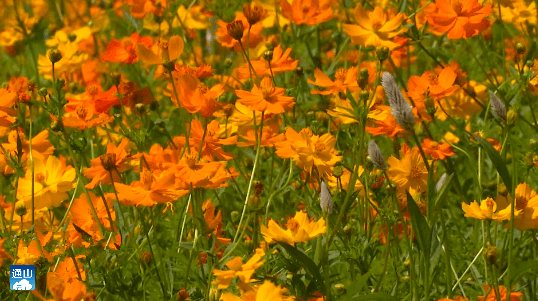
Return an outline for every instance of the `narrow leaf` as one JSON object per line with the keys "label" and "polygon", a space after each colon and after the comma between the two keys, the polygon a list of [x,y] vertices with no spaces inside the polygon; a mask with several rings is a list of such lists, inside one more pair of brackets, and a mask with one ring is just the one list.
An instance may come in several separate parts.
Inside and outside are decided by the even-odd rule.
{"label": "narrow leaf", "polygon": [[324,282],[318,267],[313,260],[309,257],[304,252],[300,251],[296,248],[286,243],[278,242],[279,245],[283,247],[286,251],[291,256],[300,263],[305,270],[313,277],[319,290],[324,292]]}
{"label": "narrow leaf", "polygon": [[418,206],[414,200],[409,193],[407,193],[408,207],[410,212],[411,218],[411,222],[413,230],[416,236],[418,241],[419,247],[424,256],[429,260],[429,257],[431,245],[431,230],[425,218],[421,212]]}
{"label": "narrow leaf", "polygon": [[488,156],[497,170],[504,183],[508,189],[508,191],[512,191],[512,182],[511,177],[508,171],[506,164],[499,154],[488,142],[476,135],[473,135],[475,139],[479,142],[488,155]]}

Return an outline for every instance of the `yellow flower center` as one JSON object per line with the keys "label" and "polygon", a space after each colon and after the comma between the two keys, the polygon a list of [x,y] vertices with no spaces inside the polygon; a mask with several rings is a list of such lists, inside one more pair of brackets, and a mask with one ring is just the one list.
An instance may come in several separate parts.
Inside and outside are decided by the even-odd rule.
{"label": "yellow flower center", "polygon": [[76,109],[76,114],[80,117],[78,118],[85,119],[87,116],[87,110],[84,105],[79,105]]}
{"label": "yellow flower center", "polygon": [[413,166],[411,169],[410,173],[411,177],[416,179],[420,179],[422,175],[422,172],[420,168],[416,166]]}
{"label": "yellow flower center", "polygon": [[516,198],[516,209],[521,210],[527,207],[528,201],[524,196],[519,196],[517,197]]}
{"label": "yellow flower center", "polygon": [[373,20],[372,27],[372,31],[374,32],[378,32],[381,28],[384,25],[378,20]]}
{"label": "yellow flower center", "polygon": [[344,81],[347,75],[348,70],[341,68],[336,71],[335,78],[337,80]]}
{"label": "yellow flower center", "polygon": [[490,198],[485,199],[487,200],[483,200],[486,202],[486,206],[489,212],[493,212],[495,206],[495,202]]}

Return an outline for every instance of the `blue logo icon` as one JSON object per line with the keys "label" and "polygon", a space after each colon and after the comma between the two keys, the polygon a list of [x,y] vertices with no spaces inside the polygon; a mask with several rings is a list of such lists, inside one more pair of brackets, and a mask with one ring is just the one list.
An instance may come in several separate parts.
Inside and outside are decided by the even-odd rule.
{"label": "blue logo icon", "polygon": [[11,290],[35,290],[35,265],[11,265],[10,270],[10,286]]}

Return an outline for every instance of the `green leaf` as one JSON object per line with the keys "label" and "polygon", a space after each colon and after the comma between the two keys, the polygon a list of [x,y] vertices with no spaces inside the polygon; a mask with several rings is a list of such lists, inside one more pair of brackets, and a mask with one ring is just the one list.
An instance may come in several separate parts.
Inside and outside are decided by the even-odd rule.
{"label": "green leaf", "polygon": [[415,201],[409,193],[407,193],[408,207],[410,212],[411,218],[411,222],[413,230],[417,238],[420,250],[421,250],[425,258],[429,260],[429,256],[431,247],[431,230],[426,220]]}
{"label": "green leaf", "polygon": [[534,270],[534,274],[537,268],[538,270],[538,260],[532,260],[530,261],[518,262],[512,272],[511,281],[510,279],[509,283],[515,283],[515,280],[520,277],[526,272],[531,269]]}
{"label": "green leaf", "polygon": [[436,184],[434,180],[434,175],[433,168],[430,168],[430,170],[428,174],[427,193],[427,201],[428,199],[427,208],[427,218],[429,223],[431,224],[433,223],[432,218],[433,220],[434,209],[433,205],[435,204],[430,200],[434,200],[436,196]]}
{"label": "green leaf", "polygon": [[349,285],[347,291],[346,295],[341,298],[340,301],[348,301],[357,300],[353,298],[363,289],[363,288],[366,284],[367,280],[369,279],[371,275],[373,270],[369,270],[366,274],[363,275],[358,279]]}
{"label": "green leaf", "polygon": [[318,267],[313,260],[309,257],[305,253],[290,245],[286,243],[282,242],[278,242],[279,245],[285,249],[287,253],[300,263],[305,270],[313,277],[319,291],[325,291],[325,285],[322,277]]}
{"label": "green leaf", "polygon": [[476,135],[473,135],[475,139],[479,142],[488,155],[488,156],[497,170],[504,183],[508,189],[508,191],[512,191],[512,182],[511,177],[508,171],[506,164],[499,154],[488,142],[481,138]]}

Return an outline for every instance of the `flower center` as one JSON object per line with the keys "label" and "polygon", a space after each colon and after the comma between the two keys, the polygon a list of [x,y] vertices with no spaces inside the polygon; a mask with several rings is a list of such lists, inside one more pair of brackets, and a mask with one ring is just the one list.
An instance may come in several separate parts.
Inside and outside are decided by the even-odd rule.
{"label": "flower center", "polygon": [[87,116],[87,108],[86,110],[85,106],[81,105],[76,108],[76,113],[81,119],[85,119]]}
{"label": "flower center", "polygon": [[528,201],[524,196],[518,196],[520,197],[516,197],[516,209],[521,210],[527,207]]}
{"label": "flower center", "polygon": [[91,85],[86,88],[86,91],[90,96],[95,97],[98,93],[98,87],[95,85]]}
{"label": "flower center", "polygon": [[291,232],[295,234],[298,230],[300,225],[299,225],[298,221],[292,218],[287,222],[286,226]]}
{"label": "flower center", "polygon": [[318,140],[318,141],[315,142],[314,147],[315,151],[318,152],[323,152],[325,150],[326,146],[324,143]]}
{"label": "flower center", "polygon": [[187,164],[191,169],[195,167],[197,162],[197,154],[193,152],[190,153],[185,155],[185,159]]}
{"label": "flower center", "polygon": [[413,166],[411,169],[410,173],[411,177],[417,179],[421,178],[422,174],[422,173],[421,169],[416,166]]}
{"label": "flower center", "polygon": [[201,91],[199,92],[203,95],[206,94],[208,90],[207,86],[203,83],[199,83],[197,86],[197,88]]}
{"label": "flower center", "polygon": [[102,165],[105,170],[110,171],[114,169],[116,164],[116,154],[114,153],[107,153],[105,154],[100,156],[100,160]]}
{"label": "flower center", "polygon": [[372,24],[372,28],[373,32],[378,32],[381,28],[383,25],[380,21],[376,20],[374,20]]}
{"label": "flower center", "polygon": [[272,81],[270,77],[265,77],[262,81],[260,85],[263,96],[266,99],[271,96],[274,92],[275,91],[275,87],[273,85]]}
{"label": "flower center", "polygon": [[452,5],[453,10],[459,15],[460,13],[461,15],[463,5],[462,4],[461,2],[457,0],[458,1],[453,2]]}
{"label": "flower center", "polygon": [[437,85],[439,84],[438,77],[436,74],[431,74],[428,76],[428,80],[430,84],[431,85]]}
{"label": "flower center", "polygon": [[144,168],[142,172],[140,174],[140,181],[143,185],[146,190],[150,190],[152,185],[154,181],[153,173],[151,170]]}
{"label": "flower center", "polygon": [[335,78],[337,80],[344,81],[347,75],[348,70],[341,68],[336,71]]}
{"label": "flower center", "polygon": [[41,173],[36,173],[38,174],[35,174],[34,178],[35,182],[37,182],[41,184],[44,184],[45,180],[45,174]]}

